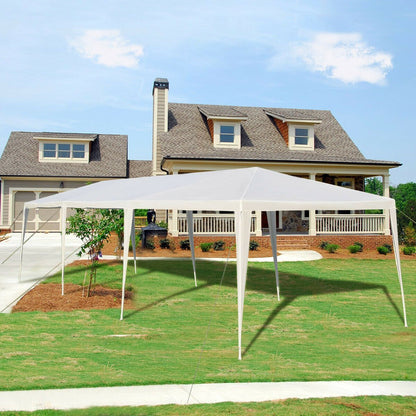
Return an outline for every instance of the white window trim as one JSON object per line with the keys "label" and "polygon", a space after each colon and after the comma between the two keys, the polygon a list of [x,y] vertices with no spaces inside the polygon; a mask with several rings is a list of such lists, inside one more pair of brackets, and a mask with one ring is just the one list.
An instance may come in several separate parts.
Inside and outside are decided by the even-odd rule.
{"label": "white window trim", "polygon": [[[39,140],[39,161],[42,162],[67,163],[89,163],[89,141],[62,141],[64,140],[47,141]],[[70,158],[62,158],[58,157],[58,144],[70,144]],[[43,157],[44,151],[44,144],[56,144],[56,157]],[[83,144],[85,151],[84,158],[73,158],[73,146],[78,144]]]}
{"label": "white window trim", "polygon": [[[236,148],[241,149],[241,125],[239,122],[219,121],[214,120],[214,146],[220,148]],[[228,143],[220,142],[220,130],[221,126],[234,126],[234,142]]]}
{"label": "white window trim", "polygon": [[[313,151],[314,149],[314,128],[312,125],[308,124],[291,124],[290,122],[289,127],[289,149],[292,150],[302,150]],[[305,145],[301,145],[295,144],[295,129],[297,128],[308,129],[308,143]]]}

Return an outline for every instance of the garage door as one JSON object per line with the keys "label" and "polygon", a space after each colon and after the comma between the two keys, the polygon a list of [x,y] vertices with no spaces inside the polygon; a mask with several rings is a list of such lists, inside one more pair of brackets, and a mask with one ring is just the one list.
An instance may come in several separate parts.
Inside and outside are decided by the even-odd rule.
{"label": "garage door", "polygon": [[[59,209],[53,208],[50,209],[44,208],[39,210],[30,209],[28,214],[27,229],[29,231],[35,231],[40,229],[40,231],[60,231],[60,216]],[[13,231],[21,231],[22,227],[23,211],[24,203],[36,199],[37,195],[32,191],[19,191],[14,194],[14,207],[13,211],[14,217],[14,224]],[[55,192],[42,192],[38,194],[40,198],[55,194]]]}

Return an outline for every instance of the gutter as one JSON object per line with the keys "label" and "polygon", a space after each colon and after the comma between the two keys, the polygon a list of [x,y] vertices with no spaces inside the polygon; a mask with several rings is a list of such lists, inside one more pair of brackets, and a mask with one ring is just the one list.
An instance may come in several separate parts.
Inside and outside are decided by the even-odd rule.
{"label": "gutter", "polygon": [[220,158],[182,157],[178,157],[164,156],[161,162],[161,170],[167,172],[162,166],[166,160],[186,160],[193,161],[191,160],[202,161],[216,161],[239,162],[250,162],[273,163],[300,163],[312,165],[315,164],[335,164],[350,165],[387,166],[398,167],[402,166],[402,163],[396,162],[385,162],[387,163],[379,162],[380,163],[374,162],[369,163],[357,162],[331,161],[312,161],[298,160],[294,160],[262,159],[247,159],[243,158],[235,159]]}

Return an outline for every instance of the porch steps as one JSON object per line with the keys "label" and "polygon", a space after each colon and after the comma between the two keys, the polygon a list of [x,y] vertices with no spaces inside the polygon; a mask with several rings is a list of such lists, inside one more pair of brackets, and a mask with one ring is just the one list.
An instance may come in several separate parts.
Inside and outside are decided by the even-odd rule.
{"label": "porch steps", "polygon": [[306,249],[310,249],[310,244],[307,238],[305,238],[298,236],[279,236],[278,234],[277,239],[277,249],[284,250]]}

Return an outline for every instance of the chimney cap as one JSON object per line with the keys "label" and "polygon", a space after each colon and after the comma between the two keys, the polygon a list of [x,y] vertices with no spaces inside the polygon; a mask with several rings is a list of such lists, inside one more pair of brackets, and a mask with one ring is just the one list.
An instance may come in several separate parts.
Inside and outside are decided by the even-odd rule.
{"label": "chimney cap", "polygon": [[156,78],[154,82],[153,88],[153,92],[155,88],[162,89],[169,89],[169,82],[167,78]]}

